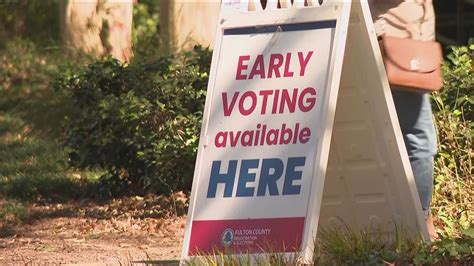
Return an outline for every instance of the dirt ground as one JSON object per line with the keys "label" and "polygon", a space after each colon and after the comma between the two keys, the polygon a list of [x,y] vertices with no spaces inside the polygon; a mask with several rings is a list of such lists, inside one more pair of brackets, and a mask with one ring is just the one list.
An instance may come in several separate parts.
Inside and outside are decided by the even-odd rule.
{"label": "dirt ground", "polygon": [[153,196],[147,197],[131,197],[99,203],[95,201],[85,200],[60,204],[45,203],[41,204],[32,204],[28,206],[28,217],[27,221],[16,223],[0,223],[0,265],[46,265],[69,264],[92,265],[130,265],[142,261],[173,260],[179,259],[186,221],[185,213],[186,196],[178,194],[174,199]]}

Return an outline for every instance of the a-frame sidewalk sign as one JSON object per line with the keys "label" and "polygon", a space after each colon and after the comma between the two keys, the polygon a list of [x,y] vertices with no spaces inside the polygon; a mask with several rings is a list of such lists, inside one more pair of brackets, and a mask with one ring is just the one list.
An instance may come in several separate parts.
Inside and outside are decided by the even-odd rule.
{"label": "a-frame sidewalk sign", "polygon": [[414,180],[400,131],[367,1],[325,1],[320,6],[319,1],[294,1],[280,1],[281,8],[277,8],[277,0],[268,2],[266,9],[262,10],[259,1],[228,0],[223,2],[218,24],[203,120],[182,254],[182,259],[220,251],[224,253],[263,253],[267,252],[298,253],[307,261],[311,258],[318,227],[348,225],[354,230],[382,227],[389,235],[395,224],[428,237]]}

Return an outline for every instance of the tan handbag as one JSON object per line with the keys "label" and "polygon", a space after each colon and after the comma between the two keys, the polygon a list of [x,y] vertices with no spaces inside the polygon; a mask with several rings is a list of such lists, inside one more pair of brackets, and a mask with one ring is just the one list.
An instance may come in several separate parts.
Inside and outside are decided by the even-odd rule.
{"label": "tan handbag", "polygon": [[[440,43],[433,41],[416,40],[411,38],[403,38],[383,35],[379,43],[382,53],[387,76],[390,84],[410,90],[437,91],[442,87],[442,73],[441,69],[442,59],[442,49]],[[400,28],[404,28],[410,36],[414,35],[413,31],[409,29],[407,25],[401,25],[400,22],[403,19],[396,18],[394,14],[389,14],[385,18],[388,22],[396,25]],[[422,21],[424,21],[426,14],[426,1],[423,5],[425,14],[423,16]]]}
{"label": "tan handbag", "polygon": [[411,88],[430,91],[438,91],[442,86],[442,73],[441,69],[442,55],[441,45],[437,42],[433,41],[423,41],[396,37],[384,36],[379,42],[382,52],[386,72],[390,84],[403,87],[407,89]]}

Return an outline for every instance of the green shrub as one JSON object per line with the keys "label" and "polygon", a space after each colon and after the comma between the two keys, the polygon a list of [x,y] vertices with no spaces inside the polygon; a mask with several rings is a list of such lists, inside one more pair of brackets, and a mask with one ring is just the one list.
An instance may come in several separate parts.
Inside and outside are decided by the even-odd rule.
{"label": "green shrub", "polygon": [[[472,227],[466,230],[462,230],[460,236],[453,238],[443,238],[433,243],[430,250],[427,251],[429,255],[430,260],[423,264],[440,264],[445,265],[451,262],[457,262],[461,265],[474,265],[474,229]],[[417,262],[422,262],[420,261],[414,261]]]}
{"label": "green shrub", "polygon": [[468,46],[451,47],[451,53],[447,55],[448,60],[443,65],[443,73],[444,85],[438,96],[442,99],[442,105],[437,108],[438,111],[448,110],[452,111],[454,115],[463,117],[466,121],[472,122],[474,118],[474,65],[473,61],[474,51],[474,43]]}
{"label": "green shrub", "polygon": [[57,87],[70,93],[77,111],[66,126],[68,133],[66,144],[71,148],[70,159],[72,165],[85,168],[104,167],[108,172],[102,180],[111,193],[121,192],[126,188],[130,191],[143,189],[155,192],[168,192],[180,189],[190,189],[205,98],[210,62],[210,51],[197,47],[194,51],[185,53],[178,56],[161,57],[153,61],[125,66],[112,59],[96,62],[77,72],[70,72],[58,80]]}
{"label": "green shrub", "polygon": [[473,60],[474,44],[469,47],[454,47],[448,56],[448,60],[443,64],[444,80],[444,86],[440,93],[433,94],[432,98],[435,118],[439,136],[439,142],[438,153],[435,164],[435,189],[432,208],[434,215],[442,224],[438,224],[442,234],[453,237],[459,233],[462,229],[474,224],[473,200],[474,196],[473,163],[474,153],[472,140],[474,124],[472,120],[474,116],[473,109],[474,97],[474,80]]}
{"label": "green shrub", "polygon": [[159,2],[154,0],[142,0],[135,4],[133,11],[132,41],[134,56],[133,60],[139,60],[156,56],[159,52],[161,42],[159,32]]}

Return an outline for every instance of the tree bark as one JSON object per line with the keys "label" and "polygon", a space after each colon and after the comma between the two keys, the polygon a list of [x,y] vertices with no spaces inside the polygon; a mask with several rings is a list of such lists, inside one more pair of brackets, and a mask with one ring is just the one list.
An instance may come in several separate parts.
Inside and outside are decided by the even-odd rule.
{"label": "tree bark", "polygon": [[160,0],[160,35],[162,39],[163,46],[162,48],[164,53],[173,53],[182,50],[186,50],[192,48],[195,44],[200,44],[204,46],[212,46],[214,42],[216,27],[220,9],[220,1],[198,0],[191,1],[187,0]]}
{"label": "tree bark", "polygon": [[110,0],[62,0],[60,6],[61,30],[64,48],[67,53],[75,55],[86,53],[96,57],[111,56],[123,62],[129,62],[132,55],[131,38],[131,34],[133,15],[133,0],[122,0],[118,1]]}

